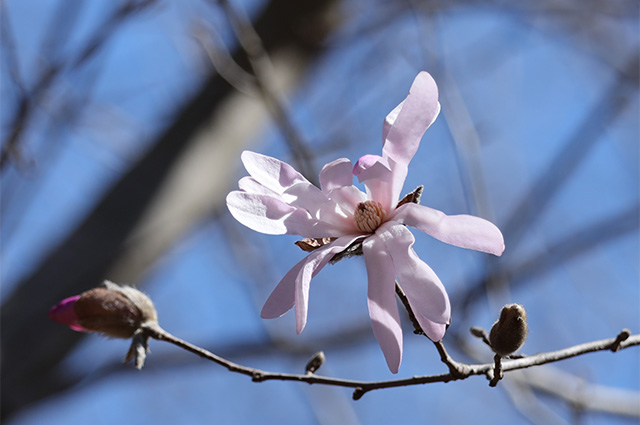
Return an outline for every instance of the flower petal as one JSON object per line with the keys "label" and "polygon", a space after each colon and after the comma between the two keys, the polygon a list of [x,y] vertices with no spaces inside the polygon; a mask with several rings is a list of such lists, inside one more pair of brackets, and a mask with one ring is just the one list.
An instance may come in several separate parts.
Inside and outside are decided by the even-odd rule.
{"label": "flower petal", "polygon": [[326,193],[334,189],[353,185],[353,176],[352,172],[353,166],[350,160],[346,158],[340,158],[325,165],[321,170],[319,178],[322,191]]}
{"label": "flower petal", "polygon": [[250,151],[244,151],[241,155],[242,161],[246,169],[253,178],[260,183],[270,189],[278,193],[282,193],[286,189],[294,184],[301,182],[308,182],[307,179],[298,172],[290,165],[275,158],[267,156]]}
{"label": "flower petal", "polygon": [[368,199],[365,193],[356,187],[352,185],[331,190],[328,194],[329,199],[337,204],[345,215],[352,217],[358,203],[364,202]]}
{"label": "flower petal", "polygon": [[500,256],[505,248],[503,236],[498,228],[490,222],[478,217],[467,215],[458,215],[448,216],[442,212],[425,206],[409,203],[397,209],[392,219],[399,222],[416,228],[443,242],[460,247],[489,253]]}
{"label": "flower petal", "polygon": [[445,334],[448,324],[443,324],[434,322],[429,320],[422,316],[417,317],[420,325],[425,334],[433,341],[441,341]]}
{"label": "flower petal", "polygon": [[[369,197],[371,199],[381,203],[383,207],[388,213],[392,210],[397,199],[394,201],[393,197],[392,182],[394,173],[387,159],[376,155],[365,155],[359,159],[354,167],[353,174],[358,177],[359,182],[364,183]],[[404,176],[402,182],[404,182]]]}
{"label": "flower petal", "polygon": [[306,325],[308,308],[309,286],[311,280],[330,260],[334,255],[344,250],[356,239],[361,235],[349,235],[340,237],[332,243],[311,253],[302,267],[296,279],[295,289],[296,323],[296,330],[299,335]]}
{"label": "flower petal", "polygon": [[285,190],[282,196],[283,201],[292,206],[302,208],[308,211],[313,216],[317,218],[316,212],[325,204],[330,202],[325,194],[317,187],[307,182],[301,182],[293,185]]}
{"label": "flower petal", "polygon": [[264,305],[260,314],[263,319],[271,319],[279,317],[283,315],[291,309],[295,304],[295,281],[301,269],[308,260],[308,255],[290,269],[281,280],[269,296]]}
{"label": "flower petal", "polygon": [[438,99],[438,88],[431,75],[423,71],[418,74],[410,88],[410,92],[406,99],[388,115],[383,131],[386,135],[383,148],[383,156],[391,158],[397,163],[406,165],[410,162],[417,150],[422,137],[427,129],[435,120],[440,110]]}
{"label": "flower petal", "polygon": [[48,314],[49,318],[61,324],[68,325],[70,326],[77,323],[78,317],[74,310],[74,306],[76,302],[80,297],[80,295],[76,295],[65,299],[60,302],[54,306],[50,309]]}
{"label": "flower petal", "polygon": [[228,209],[236,220],[255,231],[267,234],[294,234],[309,237],[316,237],[335,236],[336,230],[326,223],[322,223],[312,217],[306,210],[289,205],[278,199],[267,195],[253,194],[240,191],[232,191],[226,198]]}
{"label": "flower petal", "polygon": [[319,272],[335,254],[347,248],[360,235],[352,235],[339,238],[333,242],[314,251],[294,266],[283,278],[278,284],[265,303],[261,313],[261,318],[274,318],[282,316],[295,305],[296,309],[296,327],[298,333],[302,332],[306,324],[307,316],[309,287],[310,279]]}
{"label": "flower petal", "polygon": [[440,324],[445,324],[449,323],[451,313],[449,299],[445,289],[440,280],[432,269],[418,257],[412,247],[415,240],[410,231],[404,226],[393,222],[389,222],[379,228],[376,233],[382,238],[391,256],[399,283],[405,292],[415,315],[421,326],[423,325],[427,328],[432,328],[432,323],[426,323],[423,319]]}
{"label": "flower petal", "polygon": [[400,104],[395,107],[386,117],[383,123],[383,130],[382,134],[383,138],[383,145],[387,138],[387,136],[394,123],[404,104],[404,99]]}
{"label": "flower petal", "polygon": [[282,198],[279,194],[275,192],[263,185],[253,178],[248,176],[239,179],[238,186],[240,190],[248,193],[268,195],[278,199]]}
{"label": "flower petal", "polygon": [[374,235],[366,239],[363,244],[363,251],[367,270],[368,282],[368,306],[374,334],[384,354],[388,367],[392,373],[397,373],[402,359],[402,349],[403,339],[395,292],[395,270],[390,256],[386,249],[384,242],[378,237]]}

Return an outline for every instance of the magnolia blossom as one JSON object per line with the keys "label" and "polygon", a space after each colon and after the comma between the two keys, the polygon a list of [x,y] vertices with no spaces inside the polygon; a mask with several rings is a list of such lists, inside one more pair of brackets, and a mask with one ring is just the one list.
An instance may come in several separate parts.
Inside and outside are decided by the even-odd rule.
{"label": "magnolia blossom", "polygon": [[[503,237],[498,228],[484,219],[467,215],[448,216],[441,212],[406,200],[399,202],[409,163],[418,149],[422,136],[440,112],[437,87],[432,77],[427,72],[421,72],[414,81],[407,98],[387,116],[383,126],[383,156],[365,155],[354,165],[345,157],[324,165],[320,174],[320,188],[315,186],[288,164],[274,158],[248,151],[242,153],[242,161],[250,176],[239,180],[239,190],[227,195],[227,205],[231,213],[239,222],[256,231],[268,234],[295,234],[306,238],[300,246],[311,253],[291,269],[278,284],[262,308],[261,318],[277,318],[295,307],[297,333],[306,326],[310,280],[334,257],[357,245],[362,248],[368,276],[368,307],[374,334],[383,352],[389,368],[393,373],[397,373],[402,357],[402,333],[395,292],[396,280],[403,289],[418,322],[428,337],[435,341],[441,340],[450,321],[450,304],[445,288],[433,270],[419,258],[412,247],[415,240],[407,225],[420,230],[443,242],[465,248],[501,255],[504,249]],[[366,187],[366,194],[353,184],[353,175]]]}

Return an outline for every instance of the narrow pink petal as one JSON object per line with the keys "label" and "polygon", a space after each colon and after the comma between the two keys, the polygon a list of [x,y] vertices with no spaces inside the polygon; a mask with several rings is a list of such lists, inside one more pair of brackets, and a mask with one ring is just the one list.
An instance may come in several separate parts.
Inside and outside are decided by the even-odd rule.
{"label": "narrow pink petal", "polygon": [[77,323],[78,318],[75,312],[74,307],[75,303],[80,297],[80,295],[76,295],[65,299],[51,308],[48,314],[50,319],[62,324],[72,326]]}
{"label": "narrow pink petal", "polygon": [[467,215],[458,215],[448,216],[437,210],[425,206],[409,203],[398,208],[392,219],[399,222],[416,228],[446,243],[460,247],[489,253],[500,256],[505,248],[503,236],[498,228],[490,222],[478,217]]}
{"label": "narrow pink petal", "polygon": [[441,341],[446,331],[448,324],[436,323],[427,319],[422,316],[419,316],[418,319],[420,325],[425,334],[429,338],[433,341]]}
{"label": "narrow pink petal", "polygon": [[365,155],[359,159],[354,167],[353,174],[358,177],[359,182],[364,183],[370,199],[380,202],[388,213],[395,207],[394,203],[392,186],[393,172],[387,159],[376,155]]}
{"label": "narrow pink petal", "polygon": [[359,233],[355,225],[355,222],[353,216],[353,212],[346,212],[335,202],[324,204],[318,213],[318,217],[319,221],[327,226],[329,226],[342,234],[354,234]]}
{"label": "narrow pink petal", "polygon": [[366,194],[364,193],[355,186],[351,185],[331,190],[328,194],[329,199],[337,204],[344,213],[345,215],[349,215],[352,217],[356,207],[357,207],[358,203],[364,202],[368,199]]}
{"label": "narrow pink petal", "polygon": [[307,182],[301,182],[293,185],[285,190],[281,197],[287,204],[307,210],[311,215],[315,217],[318,210],[325,204],[330,202],[325,194],[317,187]]}
{"label": "narrow pink petal", "polygon": [[[432,322],[443,324],[449,323],[451,313],[449,299],[445,289],[440,280],[433,270],[417,256],[412,247],[415,240],[412,234],[404,225],[388,223],[380,227],[376,233],[383,239],[386,246],[391,255],[398,282],[405,292],[412,308],[420,324],[423,325],[421,318],[425,318]],[[429,323],[423,324],[430,327]]]}
{"label": "narrow pink petal", "polygon": [[269,234],[286,234],[291,233],[285,222],[288,217],[297,212],[296,208],[287,204],[280,200],[266,195],[254,194],[238,191],[231,191],[226,198],[228,208],[234,218],[244,225],[258,232]]}
{"label": "narrow pink petal", "polygon": [[353,174],[357,177],[359,182],[364,182],[369,179],[376,179],[384,181],[389,181],[391,177],[391,169],[388,162],[385,158],[375,155],[368,154],[363,156],[358,160],[353,168]]}
{"label": "narrow pink petal", "polygon": [[282,197],[277,193],[263,185],[253,178],[248,176],[239,179],[238,186],[240,190],[248,193],[268,195],[278,199]]}
{"label": "narrow pink petal", "polygon": [[389,115],[383,130],[386,134],[383,150],[383,155],[392,159],[399,164],[407,165],[415,155],[422,137],[429,126],[433,123],[439,112],[440,108],[438,101],[438,91],[437,86],[431,75],[423,71],[416,77],[410,89],[410,93],[400,106],[394,109]]}
{"label": "narrow pink petal", "polygon": [[294,266],[289,271],[278,284],[265,303],[261,312],[261,317],[267,319],[280,317],[296,305],[297,332],[301,333],[305,326],[307,317],[309,285],[311,278],[317,274],[336,253],[340,252],[350,245],[358,236],[347,236],[338,239],[331,244],[314,251]]}
{"label": "narrow pink petal", "polygon": [[395,286],[395,270],[390,256],[386,249],[384,242],[378,237],[374,235],[366,239],[363,244],[363,249],[368,279],[368,306],[374,334],[384,354],[388,367],[392,373],[397,373],[402,359],[402,352],[403,338],[399,314],[396,301]]}
{"label": "narrow pink petal", "polygon": [[356,239],[361,235],[348,235],[339,238],[329,245],[312,252],[306,259],[306,261],[302,266],[295,281],[296,332],[300,334],[306,325],[308,308],[309,289],[310,281],[330,260],[334,255],[344,250]]}
{"label": "narrow pink petal", "polygon": [[387,138],[387,136],[394,123],[404,104],[404,100],[398,105],[388,114],[383,123],[383,130],[382,134],[383,138],[383,145]]}
{"label": "narrow pink petal", "polygon": [[287,188],[296,183],[308,181],[290,165],[275,158],[248,151],[244,151],[241,155],[242,161],[246,169],[253,178],[260,183],[270,189],[278,193],[282,193]]}
{"label": "narrow pink petal", "polygon": [[69,326],[72,330],[80,332],[91,332],[91,330],[85,328],[80,325],[76,324],[70,324]]}
{"label": "narrow pink petal", "polygon": [[358,204],[367,200],[367,196],[356,187],[352,185],[333,189],[326,194],[331,202],[322,206],[318,213],[318,219],[322,222],[324,222],[345,234],[352,234],[359,233],[355,225],[354,217],[354,213]]}
{"label": "narrow pink petal", "polygon": [[319,178],[322,191],[326,193],[334,189],[353,185],[353,176],[352,172],[353,166],[350,160],[345,158],[340,158],[325,165],[321,170]]}
{"label": "narrow pink petal", "polygon": [[280,200],[267,195],[253,194],[237,191],[233,191],[226,196],[227,206],[233,217],[242,224],[255,231],[267,234],[291,234],[306,237],[336,237],[342,235],[341,231],[330,224],[322,222],[314,218],[304,209],[289,205]]}
{"label": "narrow pink petal", "polygon": [[295,305],[295,281],[301,269],[308,260],[308,257],[305,258],[292,267],[281,280],[265,302],[261,312],[261,317],[265,319],[270,319],[280,317],[290,310]]}

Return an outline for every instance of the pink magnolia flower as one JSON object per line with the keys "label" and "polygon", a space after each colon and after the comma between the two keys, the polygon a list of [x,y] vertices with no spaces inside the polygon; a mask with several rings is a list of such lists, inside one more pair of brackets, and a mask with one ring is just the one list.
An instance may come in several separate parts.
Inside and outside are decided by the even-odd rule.
{"label": "pink magnolia flower", "polygon": [[[383,352],[389,368],[395,374],[398,370],[402,356],[402,333],[395,292],[396,279],[404,291],[417,320],[428,337],[435,341],[441,340],[450,321],[450,304],[445,288],[433,270],[417,256],[412,247],[415,239],[406,226],[412,226],[446,243],[465,248],[501,255],[504,249],[503,237],[498,228],[484,219],[467,215],[448,216],[437,210],[399,199],[410,162],[417,150],[423,134],[436,118],[440,110],[437,87],[432,77],[427,72],[421,72],[414,81],[407,98],[388,115],[384,123],[382,156],[364,155],[354,165],[345,157],[324,165],[320,174],[320,188],[316,187],[288,164],[267,156],[248,151],[243,152],[241,159],[250,176],[239,180],[239,190],[227,195],[227,205],[231,213],[239,222],[256,231],[268,234],[295,234],[307,238],[299,245],[311,253],[291,269],[278,284],[266,302],[261,313],[262,318],[276,318],[295,308],[298,335],[306,326],[310,280],[335,256],[361,245],[368,276],[368,306],[374,334]],[[366,189],[366,194],[352,184],[354,174]]]}

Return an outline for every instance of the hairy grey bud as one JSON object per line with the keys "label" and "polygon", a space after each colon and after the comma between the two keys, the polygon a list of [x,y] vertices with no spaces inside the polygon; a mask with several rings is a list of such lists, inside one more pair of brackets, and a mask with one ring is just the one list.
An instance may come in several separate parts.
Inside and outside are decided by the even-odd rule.
{"label": "hairy grey bud", "polygon": [[523,306],[518,304],[510,304],[504,306],[501,311],[500,318],[493,325],[490,331],[489,339],[492,350],[497,354],[503,357],[512,354],[522,347],[527,337],[528,332],[527,317],[526,312]]}

